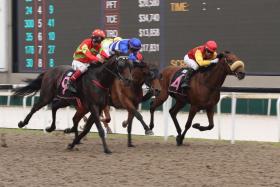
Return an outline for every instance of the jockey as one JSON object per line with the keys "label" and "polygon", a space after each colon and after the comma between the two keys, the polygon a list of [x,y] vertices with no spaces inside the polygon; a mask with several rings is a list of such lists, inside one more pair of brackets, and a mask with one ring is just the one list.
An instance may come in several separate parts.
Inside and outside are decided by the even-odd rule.
{"label": "jockey", "polygon": [[105,38],[105,33],[104,31],[99,29],[95,29],[92,33],[91,38],[88,38],[83,41],[78,47],[74,53],[73,57],[74,59],[72,63],[72,67],[75,71],[71,77],[70,78],[68,84],[68,89],[73,92],[77,92],[73,85],[73,82],[77,80],[83,73],[87,71],[88,67],[90,64],[99,62],[103,62],[103,58],[99,54],[101,47],[101,43]]}
{"label": "jockey", "polygon": [[207,41],[204,45],[200,46],[197,47],[191,50],[185,55],[184,60],[188,68],[189,69],[187,74],[182,81],[183,81],[181,86],[182,88],[189,87],[189,85],[190,79],[194,71],[198,70],[200,67],[204,67],[209,65],[212,63],[218,63],[219,59],[215,57],[217,57],[216,49],[217,51],[217,44],[215,41],[209,40],[211,41]]}
{"label": "jockey", "polygon": [[105,38],[101,43],[101,48],[100,53],[102,57],[107,59],[108,58],[111,56],[109,51],[109,47],[112,43],[122,40],[122,38],[120,37],[115,37],[113,38]]}
{"label": "jockey", "polygon": [[[110,56],[118,53],[128,55],[128,60],[139,63],[142,60],[142,56],[139,52],[141,48],[141,41],[137,38],[133,38],[129,39],[122,39],[113,43],[109,45],[109,49],[107,50],[108,56]],[[140,57],[141,59],[139,59]]]}

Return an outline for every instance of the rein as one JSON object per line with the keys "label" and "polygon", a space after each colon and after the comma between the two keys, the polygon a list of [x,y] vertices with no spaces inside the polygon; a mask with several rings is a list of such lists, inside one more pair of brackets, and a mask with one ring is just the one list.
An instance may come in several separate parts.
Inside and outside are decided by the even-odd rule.
{"label": "rein", "polygon": [[123,81],[127,80],[119,73],[119,70],[117,74],[109,69],[110,68],[105,67],[105,71],[106,70],[114,76],[119,79]]}

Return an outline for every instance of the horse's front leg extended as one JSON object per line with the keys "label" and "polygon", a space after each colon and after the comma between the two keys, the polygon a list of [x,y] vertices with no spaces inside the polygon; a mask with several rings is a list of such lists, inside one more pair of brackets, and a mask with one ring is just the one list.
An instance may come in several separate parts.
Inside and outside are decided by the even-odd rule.
{"label": "horse's front leg extended", "polygon": [[150,130],[150,129],[146,124],[143,119],[143,116],[135,109],[136,110],[132,110],[133,115],[140,121],[145,131],[145,134],[148,135],[153,135],[154,134],[152,130]]}
{"label": "horse's front leg extended", "polygon": [[181,129],[179,123],[177,119],[177,115],[180,110],[184,107],[186,103],[185,102],[177,101],[176,99],[176,102],[174,106],[173,105],[169,111],[170,114],[175,126],[179,137],[181,136]]}
{"label": "horse's front leg extended", "polygon": [[182,137],[177,136],[176,141],[177,141],[177,145],[179,146],[182,145],[185,135],[189,128],[191,127],[192,121],[198,110],[198,108],[194,106],[191,105],[188,118],[187,123],[186,121],[185,129],[182,135],[180,136]]}
{"label": "horse's front leg extended", "polygon": [[211,107],[206,109],[209,125],[207,126],[202,126],[198,123],[194,124],[193,125],[192,127],[197,129],[201,131],[204,131],[213,129],[214,125],[213,119],[214,113],[214,107]]}
{"label": "horse's front leg extended", "polygon": [[150,123],[149,128],[152,130],[154,127],[154,113],[157,107],[158,107],[164,103],[164,101],[166,101],[168,97],[168,95],[167,90],[163,90],[159,93],[161,94],[153,100],[150,105]]}
{"label": "horse's front leg extended", "polygon": [[[148,135],[153,135],[153,133],[144,121],[142,115],[138,112],[136,108],[137,108],[132,102],[129,98],[123,98],[122,101],[122,106],[126,108],[129,114],[132,113],[131,114],[133,115],[139,120],[143,127],[145,131],[145,134]],[[129,126],[129,115],[128,116],[128,120],[124,122],[123,123],[123,127],[126,122]]]}
{"label": "horse's front leg extended", "polygon": [[131,130],[132,132],[132,122],[134,117],[133,113],[130,113],[129,111],[128,116],[127,122],[128,124],[127,128],[128,136],[128,147],[135,147],[132,143]]}

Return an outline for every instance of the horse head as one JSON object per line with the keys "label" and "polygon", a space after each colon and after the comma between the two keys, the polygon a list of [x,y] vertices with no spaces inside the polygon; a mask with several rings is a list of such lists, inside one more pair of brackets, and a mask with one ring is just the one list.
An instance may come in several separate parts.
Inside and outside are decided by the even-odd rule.
{"label": "horse head", "polygon": [[128,60],[128,56],[122,56],[114,55],[110,58],[109,58],[107,62],[104,63],[108,64],[105,66],[105,70],[106,69],[117,78],[124,82],[126,86],[132,82],[132,77],[131,73],[132,63]]}
{"label": "horse head", "polygon": [[236,55],[231,52],[227,51],[225,51],[217,55],[217,58],[219,58],[219,63],[225,63],[226,65],[226,70],[228,74],[234,75],[240,80],[244,79],[245,77],[245,66],[244,62],[240,60],[240,58],[236,56]]}
{"label": "horse head", "polygon": [[159,95],[161,90],[161,86],[159,80],[159,73],[158,69],[149,67],[147,63],[143,62],[139,63],[134,63],[133,66],[133,78],[134,80],[138,80],[142,86],[143,83],[147,85],[148,87],[149,92],[152,92],[154,96],[158,96]]}
{"label": "horse head", "polygon": [[160,73],[159,75],[159,70],[156,68],[150,68],[148,73],[146,77],[145,78],[145,83],[149,88],[152,92],[154,96],[159,96],[159,95],[161,91],[161,85],[159,80],[160,76],[159,78]]}

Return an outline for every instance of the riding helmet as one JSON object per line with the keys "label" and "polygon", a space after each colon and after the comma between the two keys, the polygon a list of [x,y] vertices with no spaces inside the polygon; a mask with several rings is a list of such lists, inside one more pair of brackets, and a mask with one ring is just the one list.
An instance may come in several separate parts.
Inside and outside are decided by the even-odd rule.
{"label": "riding helmet", "polygon": [[212,40],[208,41],[205,43],[205,48],[206,48],[212,52],[215,52],[217,48],[218,47],[216,42]]}
{"label": "riding helmet", "polygon": [[133,49],[140,50],[141,48],[141,41],[137,38],[131,38],[129,41],[129,47]]}

